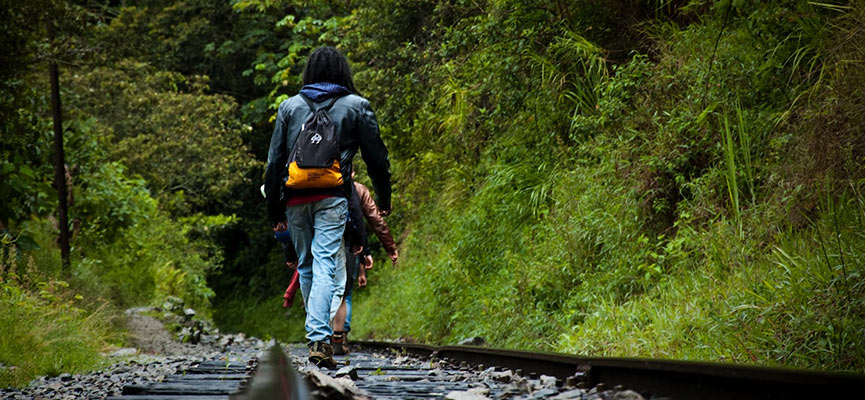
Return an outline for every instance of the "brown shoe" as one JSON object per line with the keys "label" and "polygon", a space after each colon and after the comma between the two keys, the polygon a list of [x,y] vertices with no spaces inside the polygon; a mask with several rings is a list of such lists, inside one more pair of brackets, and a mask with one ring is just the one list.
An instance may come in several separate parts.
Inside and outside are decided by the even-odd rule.
{"label": "brown shoe", "polygon": [[309,345],[309,361],[311,362],[320,368],[336,369],[338,365],[332,356],[333,354],[333,349],[330,343],[324,342],[314,342]]}
{"label": "brown shoe", "polygon": [[345,336],[343,332],[335,332],[331,337],[331,343],[333,350],[333,355],[345,355],[346,353],[345,340]]}

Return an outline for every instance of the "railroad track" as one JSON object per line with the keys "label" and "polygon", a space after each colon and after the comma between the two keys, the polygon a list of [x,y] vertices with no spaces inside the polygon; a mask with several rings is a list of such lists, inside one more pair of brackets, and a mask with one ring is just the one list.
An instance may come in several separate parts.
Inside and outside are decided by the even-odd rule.
{"label": "railroad track", "polygon": [[354,343],[370,349],[395,349],[421,357],[445,360],[450,364],[482,365],[522,371],[539,375],[543,374],[557,378],[557,385],[572,386],[585,389],[603,387],[622,387],[638,392],[646,398],[655,397],[678,399],[782,399],[865,398],[865,375],[711,363],[628,358],[601,358],[581,357],[552,353],[539,353],[478,347],[452,346],[439,347],[416,344],[399,344],[372,342]]}
{"label": "railroad track", "polygon": [[352,342],[353,352],[346,356],[336,356],[340,370],[320,370],[305,362],[307,351],[304,345],[273,346],[261,360],[254,356],[243,362],[206,361],[157,383],[124,387],[122,396],[109,398],[113,400],[147,400],[348,399],[352,398],[403,399],[415,398],[492,399],[662,399],[786,399],[865,398],[865,379],[863,375],[680,361],[616,358],[592,358],[550,353],[538,353],[463,346],[436,346],[374,342]]}
{"label": "railroad track", "polygon": [[246,362],[228,362],[220,360],[209,360],[203,361],[191,368],[180,371],[176,374],[167,376],[160,382],[142,383],[125,385],[122,390],[122,395],[107,398],[111,400],[200,400],[225,399],[232,394],[240,392],[245,389],[257,366],[256,358],[251,358]]}

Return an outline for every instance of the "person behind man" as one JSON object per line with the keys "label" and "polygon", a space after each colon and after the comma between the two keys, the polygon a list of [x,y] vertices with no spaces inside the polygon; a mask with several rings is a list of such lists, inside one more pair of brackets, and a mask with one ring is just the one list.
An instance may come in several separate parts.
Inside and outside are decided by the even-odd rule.
{"label": "person behind man", "polygon": [[[364,216],[379,240],[394,265],[396,265],[399,255],[397,246],[393,238],[388,226],[383,217],[387,215],[387,213],[382,212],[373,199],[368,188],[359,182],[353,181],[354,188],[359,200]],[[355,175],[353,170],[352,178],[354,181]]]}
{"label": "person behind man", "polygon": [[[334,334],[332,340],[334,354],[348,354],[348,334],[351,330],[353,280],[357,279],[363,282],[359,287],[364,287],[366,283],[366,270],[371,269],[373,265],[373,260],[368,248],[364,250],[364,254],[353,256],[347,253],[346,272],[348,273],[346,290],[344,300],[339,309],[333,324]],[[356,196],[359,202],[364,216],[372,228],[394,265],[396,265],[399,255],[397,247],[388,227],[373,199],[368,188],[359,182],[353,182]],[[352,171],[352,180],[356,174]]]}
{"label": "person behind man", "polygon": [[[266,170],[266,187],[269,218],[275,231],[289,230],[299,260],[298,269],[302,294],[307,313],[305,327],[309,350],[309,360],[320,367],[336,368],[330,341],[333,332],[330,325],[331,303],[334,292],[334,274],[337,268],[337,254],[340,249],[346,221],[347,199],[351,192],[352,160],[359,148],[377,195],[378,203],[385,214],[391,211],[391,191],[388,152],[380,136],[376,117],[367,100],[357,94],[347,60],[339,51],[332,47],[321,47],[310,53],[303,75],[303,87],[298,94],[280,103],[270,145]],[[342,182],[338,187],[321,189],[296,189],[287,187],[289,157],[306,122],[314,112],[329,105],[327,114],[339,139],[339,166]],[[284,191],[286,202],[278,201],[280,191]]]}
{"label": "person behind man", "polygon": [[[363,220],[363,214],[357,193],[353,190],[349,203],[349,216],[344,237],[344,257],[339,257],[339,262],[345,263],[343,268],[345,272],[344,285],[341,290],[334,294],[334,299],[331,304],[333,334],[331,338],[331,343],[334,355],[346,355],[344,337],[345,312],[346,310],[345,301],[350,298],[354,285],[354,280],[358,275],[358,269],[365,269],[362,266],[358,268],[358,259],[370,254],[367,239],[367,234]],[[365,273],[360,280],[365,286]]]}

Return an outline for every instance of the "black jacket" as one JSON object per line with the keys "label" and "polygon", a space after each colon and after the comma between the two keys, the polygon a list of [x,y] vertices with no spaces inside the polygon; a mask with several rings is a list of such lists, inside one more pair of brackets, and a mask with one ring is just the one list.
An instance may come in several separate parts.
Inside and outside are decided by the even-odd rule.
{"label": "black jacket", "polygon": [[356,191],[352,187],[352,193],[348,202],[348,209],[349,217],[346,225],[346,229],[344,235],[346,250],[351,251],[354,246],[362,246],[364,255],[370,254],[366,228],[364,222],[364,217],[359,197]]}
{"label": "black jacket", "polygon": [[[351,173],[353,158],[359,148],[374,187],[379,207],[383,210],[391,210],[391,190],[388,152],[380,136],[378,124],[374,113],[366,99],[351,93],[336,100],[328,113],[340,137],[340,165],[344,182],[341,193],[346,198],[351,192]],[[265,188],[268,205],[268,214],[272,223],[284,221],[284,201],[293,195],[299,195],[304,191],[290,190],[284,187],[287,177],[287,163],[289,154],[303,125],[313,112],[300,95],[295,95],[280,104],[270,145],[265,175]],[[330,98],[314,104],[318,107],[326,106]]]}

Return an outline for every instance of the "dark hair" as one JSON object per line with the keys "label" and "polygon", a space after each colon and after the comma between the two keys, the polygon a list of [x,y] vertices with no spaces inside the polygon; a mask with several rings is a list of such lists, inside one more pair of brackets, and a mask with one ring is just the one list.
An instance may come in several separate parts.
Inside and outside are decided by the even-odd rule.
{"label": "dark hair", "polygon": [[346,57],[334,47],[326,46],[314,50],[309,56],[303,74],[303,85],[307,85],[315,83],[326,82],[337,84],[342,86],[354,93],[358,93],[353,84],[352,74]]}

